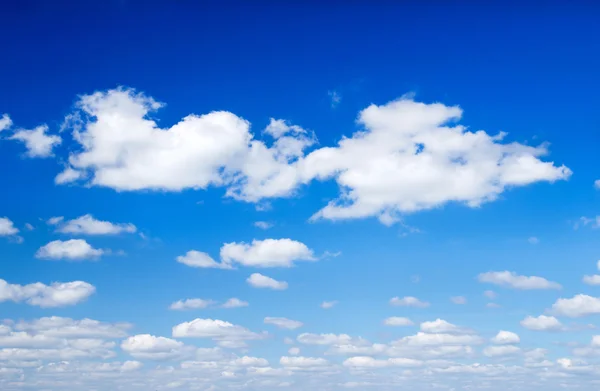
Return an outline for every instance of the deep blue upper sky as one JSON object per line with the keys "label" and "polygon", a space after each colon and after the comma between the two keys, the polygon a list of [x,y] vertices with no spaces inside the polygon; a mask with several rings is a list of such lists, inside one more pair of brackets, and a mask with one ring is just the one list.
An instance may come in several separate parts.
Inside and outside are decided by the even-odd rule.
{"label": "deep blue upper sky", "polygon": [[[85,280],[96,287],[96,294],[75,306],[40,308],[0,297],[1,317],[30,320],[49,315],[134,324],[129,335],[144,334],[173,338],[171,327],[196,318],[221,319],[257,332],[268,329],[262,318],[279,316],[303,321],[305,327],[295,331],[270,330],[272,339],[251,341],[251,352],[233,351],[237,355],[265,357],[275,369],[289,347],[283,344],[283,336],[294,338],[302,332],[345,334],[383,343],[418,332],[385,328],[381,321],[390,316],[407,316],[417,323],[439,319],[477,330],[486,339],[508,329],[522,336],[522,352],[508,364],[476,346],[475,358],[457,357],[459,364],[521,365],[533,348],[551,349],[547,359],[566,371],[557,359],[577,356],[566,345],[587,346],[594,332],[584,325],[598,321],[598,309],[585,319],[559,318],[570,329],[556,334],[540,333],[520,326],[522,318],[543,314],[559,297],[598,296],[596,287],[582,283],[583,274],[594,274],[600,248],[594,222],[582,227],[580,218],[599,216],[600,191],[593,186],[600,177],[600,120],[598,116],[600,77],[600,7],[592,2],[533,4],[510,2],[428,2],[292,1],[38,1],[5,1],[0,7],[0,116],[6,112],[15,124],[0,138],[0,215],[13,221],[24,241],[0,237],[0,278],[14,284]],[[541,159],[572,170],[569,180],[540,181],[524,186],[510,186],[494,201],[472,209],[461,203],[441,203],[430,210],[402,214],[403,223],[423,232],[410,233],[398,224],[388,228],[373,218],[308,222],[310,216],[340,194],[336,181],[313,181],[298,187],[296,196],[273,198],[271,210],[258,211],[255,204],[226,198],[224,187],[176,191],[119,191],[109,186],[57,185],[53,181],[77,146],[66,132],[58,133],[65,116],[72,112],[80,96],[122,87],[132,88],[166,104],[148,116],[166,130],[188,115],[225,110],[249,121],[255,139],[268,139],[262,131],[274,117],[316,132],[319,143],[311,148],[333,147],[358,129],[358,113],[371,104],[382,105],[411,93],[415,101],[461,107],[464,112],[460,121],[469,131],[508,132],[505,141],[536,146],[547,141],[549,154]],[[209,253],[217,261],[222,243],[289,238],[306,244],[318,256],[328,251],[342,254],[288,269],[245,270],[192,269],[174,260],[192,249]],[[95,248],[114,250],[99,262],[43,261],[33,255],[47,242],[84,237],[57,233],[45,221],[55,215],[70,220],[88,214],[104,221],[134,224],[143,235],[85,236]],[[7,138],[18,129],[31,129],[42,124],[64,139],[49,159],[28,159],[23,144]],[[480,273],[505,270],[526,276],[540,276],[562,284],[562,290],[505,289],[476,281]],[[171,302],[192,297],[224,301],[232,296],[250,302],[250,307],[230,310],[208,308],[181,313],[167,310]],[[151,358],[120,348],[121,337],[110,361],[139,360],[158,389],[170,382],[152,372],[157,363]],[[245,279],[256,271],[291,284],[289,290],[273,292],[249,288]],[[393,296],[414,296],[432,303],[428,308],[391,308],[388,301]],[[391,384],[344,373],[337,384],[347,381],[372,382],[377,391],[388,390]],[[592,377],[567,383],[595,389],[590,379],[600,379],[600,365],[591,359]],[[501,308],[487,309],[483,290],[498,289]],[[524,391],[550,386],[535,373],[527,373]],[[321,357],[324,351],[299,341],[303,357]],[[3,349],[17,346],[0,338],[0,368],[11,368],[2,355]],[[0,389],[19,390],[26,387],[0,377]],[[313,388],[292,375],[289,379],[291,390]],[[317,306],[328,299],[340,302],[327,312]],[[253,226],[257,220],[275,224],[266,232]],[[465,306],[451,303],[450,296],[466,296]],[[273,384],[251,383],[249,390],[268,389]],[[333,365],[341,365],[345,357],[324,356]],[[59,354],[50,361],[75,361]],[[23,228],[27,222],[36,228],[30,232]],[[212,346],[209,339],[195,345]],[[456,381],[456,391],[467,384]],[[218,371],[238,371],[226,366]],[[159,364],[179,366],[178,361]]]}

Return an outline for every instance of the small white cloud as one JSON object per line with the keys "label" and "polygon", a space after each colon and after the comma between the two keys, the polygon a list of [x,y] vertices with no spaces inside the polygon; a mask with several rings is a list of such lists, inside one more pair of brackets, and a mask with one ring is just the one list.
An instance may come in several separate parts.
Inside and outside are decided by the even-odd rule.
{"label": "small white cloud", "polygon": [[536,237],[529,237],[528,240],[529,243],[532,244],[537,244],[539,243],[539,239]]}
{"label": "small white cloud", "polygon": [[331,106],[332,108],[336,108],[340,103],[342,99],[342,97],[339,92],[338,92],[335,90],[334,90],[327,91],[331,101]]}
{"label": "small white cloud", "polygon": [[544,278],[535,276],[525,276],[517,275],[516,273],[507,271],[503,271],[499,272],[491,272],[483,273],[478,276],[478,281],[485,283],[489,283],[501,286],[509,287],[514,289],[527,290],[560,289],[561,289],[561,285],[557,283],[549,281]]}
{"label": "small white cloud", "polygon": [[249,303],[245,301],[243,301],[237,298],[229,298],[222,306],[222,308],[226,308],[230,309],[235,308],[248,307]]}
{"label": "small white cloud", "polygon": [[596,189],[600,189],[600,179],[596,180],[594,182],[594,188]]}
{"label": "small white cloud", "polygon": [[497,294],[495,292],[490,290],[486,290],[483,295],[492,300],[496,298],[497,296]]}
{"label": "small white cloud", "polygon": [[255,340],[265,338],[266,334],[261,334],[255,333],[242,326],[233,324],[228,322],[216,319],[202,319],[198,318],[188,322],[184,322],[173,327],[172,332],[172,336],[176,338],[209,338],[221,342],[242,342],[245,340]]}
{"label": "small white cloud", "polygon": [[56,146],[61,144],[62,140],[60,136],[56,135],[47,135],[48,127],[45,125],[41,125],[32,130],[17,130],[10,138],[10,139],[19,141],[25,144],[27,151],[27,156],[33,158],[45,158],[53,155],[52,149]]}
{"label": "small white cloud", "polygon": [[35,258],[55,260],[60,260],[62,259],[75,261],[82,260],[94,260],[99,258],[104,252],[103,250],[94,248],[83,239],[72,239],[65,241],[57,240],[50,242],[39,249],[36,253]]}
{"label": "small white cloud", "polygon": [[496,336],[491,339],[491,342],[498,345],[516,344],[520,343],[520,337],[516,334],[512,332],[508,331],[500,331]]}
{"label": "small white cloud", "polygon": [[64,184],[73,182],[84,177],[84,173],[81,172],[70,167],[67,167],[61,172],[56,176],[54,180],[55,184]]}
{"label": "small white cloud", "polygon": [[173,310],[181,310],[202,309],[206,308],[216,303],[212,300],[208,300],[196,298],[197,299],[192,299],[180,300],[171,304],[169,308]]}
{"label": "small white cloud", "polygon": [[420,327],[421,331],[426,333],[441,334],[467,334],[471,333],[471,331],[462,327],[457,326],[442,319],[439,318],[434,321],[430,321],[421,323]]}
{"label": "small white cloud", "polygon": [[286,290],[288,287],[288,283],[284,281],[278,281],[272,278],[263,275],[259,273],[253,273],[247,280],[248,284],[256,288],[267,288],[275,290]]}
{"label": "small white cloud", "polygon": [[334,306],[338,304],[338,301],[325,301],[321,303],[320,306],[323,309],[330,309],[334,307]]}
{"label": "small white cloud", "polygon": [[508,345],[503,346],[491,346],[487,347],[483,350],[483,354],[488,357],[499,357],[506,356],[515,355],[521,352],[521,350],[519,347]]}
{"label": "small white cloud", "polygon": [[26,285],[10,284],[7,281],[0,279],[0,302],[11,301],[18,303],[25,302],[30,305],[46,308],[55,307],[60,307],[74,305],[85,300],[95,292],[95,287],[87,282],[77,281],[63,283],[57,282],[47,285],[40,282]]}
{"label": "small white cloud", "polygon": [[390,300],[390,304],[394,306],[401,306],[410,307],[425,308],[430,306],[430,303],[419,300],[418,298],[408,296],[403,298],[395,297],[391,299]]}
{"label": "small white cloud", "polygon": [[530,330],[539,331],[555,331],[562,330],[563,326],[559,320],[552,316],[541,315],[537,317],[528,316],[520,322],[521,326],[522,326]]}
{"label": "small white cloud", "polygon": [[463,296],[455,296],[450,298],[450,300],[455,304],[459,305],[463,305],[467,303],[467,299]]}
{"label": "small white cloud", "polygon": [[265,318],[264,319],[264,323],[267,324],[271,324],[283,329],[295,330],[303,326],[302,322],[285,318],[277,317],[267,317]]}
{"label": "small white cloud", "polygon": [[300,349],[297,347],[293,347],[288,350],[288,354],[292,356],[296,356],[300,354]]}
{"label": "small white cloud", "polygon": [[64,217],[62,216],[55,216],[48,219],[47,222],[48,225],[57,225],[64,221]]}
{"label": "small white cloud", "polygon": [[253,240],[251,244],[243,243],[227,243],[223,245],[220,251],[220,255],[223,263],[229,264],[235,262],[245,266],[256,267],[292,267],[295,261],[316,261],[312,251],[303,243],[289,239],[267,239],[265,240]]}
{"label": "small white cloud", "polygon": [[219,262],[217,262],[211,257],[207,253],[194,250],[189,250],[185,255],[176,257],[176,261],[191,267],[202,268],[232,269],[232,265]]}
{"label": "small white cloud", "polygon": [[383,323],[387,326],[399,327],[406,326],[411,326],[415,324],[409,319],[404,317],[390,317],[386,319],[385,319]]}
{"label": "small white cloud", "polygon": [[13,122],[8,114],[3,114],[1,118],[0,119],[0,132],[7,129],[11,127]]}
{"label": "small white cloud", "polygon": [[190,356],[193,352],[194,348],[187,347],[181,342],[168,338],[155,336],[147,334],[141,334],[132,336],[124,340],[121,344],[121,349],[135,358],[146,360],[156,360],[181,359]]}
{"label": "small white cloud", "polygon": [[589,296],[590,295],[579,294],[570,299],[560,298],[552,306],[551,312],[556,315],[569,317],[573,318],[596,314],[600,314],[600,298]]}
{"label": "small white cloud", "polygon": [[6,217],[0,217],[0,236],[10,236],[15,235],[20,231],[14,225],[14,224],[11,220]]}
{"label": "small white cloud", "polygon": [[583,277],[583,281],[585,284],[592,285],[600,285],[600,275],[586,275]]}
{"label": "small white cloud", "polygon": [[27,224],[26,222],[25,227],[28,231],[33,231],[35,228],[32,224],[28,223]]}
{"label": "small white cloud", "polygon": [[123,233],[135,233],[137,230],[136,226],[130,223],[115,223],[95,219],[90,213],[64,223],[57,230],[58,232],[72,234],[99,235],[113,235]]}
{"label": "small white cloud", "polygon": [[263,221],[256,221],[254,224],[254,226],[261,229],[266,230],[273,227],[273,224],[269,222]]}

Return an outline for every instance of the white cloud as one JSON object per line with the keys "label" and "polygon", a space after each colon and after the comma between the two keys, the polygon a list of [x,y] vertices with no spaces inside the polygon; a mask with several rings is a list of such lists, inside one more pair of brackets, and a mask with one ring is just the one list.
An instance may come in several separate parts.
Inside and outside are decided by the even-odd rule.
{"label": "white cloud", "polygon": [[32,224],[28,223],[27,224],[26,222],[25,227],[28,231],[33,231],[35,228]]}
{"label": "white cloud", "polygon": [[2,116],[0,119],[0,132],[7,129],[11,127],[13,123],[9,115],[5,113]]}
{"label": "white cloud", "polygon": [[90,213],[82,216],[64,223],[57,230],[58,232],[72,234],[101,235],[111,235],[123,233],[135,233],[137,229],[134,224],[128,223],[118,224],[107,221],[96,220]]}
{"label": "white cloud", "polygon": [[7,281],[0,279],[0,302],[11,301],[18,303],[25,302],[29,305],[43,307],[43,308],[68,306],[77,304],[85,300],[95,292],[95,287],[87,282],[77,281],[63,283],[57,282],[47,285],[39,282],[26,285],[10,284]]}
{"label": "white cloud", "polygon": [[486,290],[483,295],[492,300],[496,298],[497,296],[497,294],[495,292],[490,290]]}
{"label": "white cloud", "polygon": [[242,326],[236,325],[222,320],[204,319],[197,318],[189,322],[184,322],[173,327],[172,332],[172,336],[176,338],[210,338],[216,341],[239,343],[248,340],[255,340],[264,338],[267,334],[258,334],[253,332]]}
{"label": "white cloud", "polygon": [[548,281],[544,278],[535,276],[525,276],[517,275],[516,273],[507,271],[503,271],[499,272],[491,272],[483,273],[478,276],[478,281],[485,283],[489,283],[501,286],[509,287],[514,289],[527,290],[550,289],[561,289],[561,285],[555,282]]}
{"label": "white cloud", "polygon": [[410,307],[425,308],[430,306],[430,303],[419,300],[418,298],[408,296],[403,298],[395,297],[391,299],[390,300],[390,304],[394,306],[401,306]]}
{"label": "white cloud", "polygon": [[457,326],[439,318],[434,321],[430,321],[421,323],[420,328],[422,332],[429,333],[454,334],[458,334],[469,333],[471,332],[467,329]]}
{"label": "white cloud", "polygon": [[10,139],[19,141],[25,144],[27,151],[27,156],[33,158],[45,158],[53,155],[52,149],[56,146],[61,144],[62,140],[60,136],[56,135],[47,135],[48,127],[45,125],[41,125],[32,130],[26,130],[22,129],[15,132],[10,138]]}
{"label": "white cloud", "polygon": [[459,305],[463,305],[467,303],[467,299],[465,297],[461,296],[454,296],[456,297],[451,297],[450,300],[455,304]]}
{"label": "white cloud", "polygon": [[222,308],[238,308],[245,307],[249,306],[249,303],[236,298],[229,298],[222,306]]}
{"label": "white cloud", "polygon": [[556,315],[569,317],[573,318],[596,314],[600,314],[600,298],[592,297],[588,295],[580,294],[570,299],[560,298],[552,306],[551,312]]}
{"label": "white cloud", "polygon": [[171,304],[169,308],[173,310],[184,310],[199,309],[203,309],[208,307],[214,304],[214,300],[208,300],[196,298],[193,299],[180,300]]}
{"label": "white cloud", "polygon": [[389,326],[411,326],[415,324],[409,319],[404,317],[390,317],[384,320],[384,325]]}
{"label": "white cloud", "polygon": [[304,344],[311,345],[332,345],[336,344],[341,345],[350,343],[354,340],[349,335],[343,334],[338,335],[334,334],[322,334],[302,333],[297,337],[297,341]]}
{"label": "white cloud", "polygon": [[331,106],[332,108],[336,108],[340,103],[342,99],[342,97],[340,93],[335,90],[328,91],[328,93],[331,100]]}
{"label": "white cloud", "polygon": [[54,182],[59,185],[70,183],[83,178],[85,174],[80,171],[75,170],[71,167],[67,167],[55,177]]}
{"label": "white cloud", "polygon": [[491,339],[491,342],[498,345],[516,344],[520,343],[520,337],[516,334],[512,332],[506,331],[499,331],[499,332],[496,336]]}
{"label": "white cloud", "polygon": [[220,255],[223,263],[229,264],[235,262],[245,266],[254,267],[292,267],[295,261],[316,261],[312,251],[303,243],[289,239],[267,239],[265,240],[253,240],[251,244],[243,243],[227,243],[223,245],[220,251]]}
{"label": "white cloud", "polygon": [[343,366],[347,367],[362,368],[373,368],[394,367],[394,366],[411,368],[420,367],[424,365],[424,361],[406,358],[392,358],[384,360],[379,360],[372,357],[366,356],[356,356],[347,359],[343,362]]}
{"label": "white cloud", "polygon": [[386,222],[397,221],[397,214],[435,208],[450,202],[457,202],[473,207],[495,200],[508,188],[522,186],[541,181],[551,182],[567,179],[571,173],[568,168],[540,160],[547,152],[545,144],[535,147],[517,143],[502,143],[503,135],[491,136],[484,131],[470,132],[464,126],[450,124],[462,117],[462,109],[437,103],[426,104],[403,98],[380,106],[372,105],[359,113],[358,120],[361,129],[349,137],[344,137],[337,146],[319,148],[306,155],[305,150],[316,143],[313,135],[299,127],[274,118],[264,132],[274,139],[270,146],[253,138],[248,122],[229,112],[214,112],[200,116],[190,115],[168,129],[161,129],[147,115],[163,106],[151,98],[127,89],[118,89],[81,96],[78,105],[80,112],[74,114],[82,119],[73,130],[74,138],[82,148],[70,156],[68,169],[89,173],[89,184],[128,191],[145,189],[175,191],[219,186],[227,188],[227,195],[240,200],[256,202],[269,198],[292,196],[300,185],[316,180],[335,180],[341,189],[341,196],[316,213],[313,218],[340,219],[361,218],[375,216]]}
{"label": "white cloud", "polygon": [[410,336],[404,337],[396,341],[392,342],[392,345],[399,346],[433,346],[456,345],[466,345],[479,344],[483,342],[482,338],[476,335],[468,334],[431,333],[419,332],[417,334]]}
{"label": "white cloud", "polygon": [[64,217],[62,216],[55,216],[48,219],[47,222],[48,225],[57,225],[64,221]]}
{"label": "white cloud", "polygon": [[94,248],[83,239],[72,239],[67,241],[57,240],[48,243],[40,248],[36,253],[36,258],[56,260],[64,259],[69,260],[83,260],[87,259],[94,260],[100,257],[104,252],[103,250]]}
{"label": "white cloud", "polygon": [[261,229],[266,230],[273,227],[273,224],[269,222],[263,221],[256,221],[254,224],[254,226]]}
{"label": "white cloud", "polygon": [[14,225],[14,224],[11,220],[6,217],[0,217],[0,236],[7,236],[16,235],[19,231]]}
{"label": "white cloud", "polygon": [[596,180],[594,182],[594,188],[596,189],[600,189],[600,179]]}
{"label": "white cloud", "polygon": [[43,333],[44,336],[56,338],[118,338],[125,337],[132,325],[127,323],[108,323],[86,318],[79,320],[68,318],[52,316],[36,319],[29,322],[21,321],[14,326],[15,330],[38,333]]}
{"label": "white cloud", "polygon": [[583,282],[589,285],[600,285],[600,275],[585,275],[583,278]]}
{"label": "white cloud", "polygon": [[288,354],[294,356],[296,356],[300,354],[300,349],[297,347],[292,347],[288,350]]}
{"label": "white cloud", "polygon": [[265,318],[264,319],[264,323],[267,324],[271,324],[283,329],[295,330],[303,326],[302,322],[285,318],[277,317],[267,317]]}
{"label": "white cloud", "polygon": [[211,257],[207,253],[194,250],[189,250],[185,255],[176,257],[176,261],[191,267],[204,268],[232,269],[231,265],[220,262],[217,262]]}
{"label": "white cloud", "polygon": [[528,316],[520,322],[522,326],[530,330],[541,331],[551,331],[562,330],[563,326],[558,319],[552,316],[541,315],[537,317]]}
{"label": "white cloud", "polygon": [[323,309],[330,309],[337,305],[338,301],[325,301],[321,303],[320,306]]}
{"label": "white cloud", "polygon": [[185,346],[182,342],[168,338],[155,336],[147,334],[140,334],[125,339],[121,344],[121,349],[135,358],[147,360],[164,360],[187,357],[192,354],[193,349]]}
{"label": "white cloud", "polygon": [[280,364],[284,367],[292,367],[301,368],[316,367],[327,366],[331,364],[328,361],[322,358],[302,357],[291,357],[283,356],[280,360]]}
{"label": "white cloud", "polygon": [[519,347],[508,345],[503,346],[488,346],[483,350],[483,354],[488,357],[499,357],[513,355],[520,353],[521,349]]}
{"label": "white cloud", "polygon": [[539,242],[539,238],[535,237],[529,237],[528,240],[529,243],[532,244],[538,244]]}
{"label": "white cloud", "polygon": [[254,273],[246,280],[248,284],[256,288],[267,288],[275,290],[286,290],[288,287],[288,283],[284,281],[278,281],[272,278],[263,275],[259,273]]}

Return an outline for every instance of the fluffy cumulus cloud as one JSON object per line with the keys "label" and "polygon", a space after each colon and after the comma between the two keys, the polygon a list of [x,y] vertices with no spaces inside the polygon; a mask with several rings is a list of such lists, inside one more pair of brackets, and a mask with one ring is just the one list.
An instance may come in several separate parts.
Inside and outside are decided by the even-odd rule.
{"label": "fluffy cumulus cloud", "polygon": [[12,125],[13,122],[12,121],[9,115],[5,113],[0,118],[0,132],[4,130],[9,129]]}
{"label": "fluffy cumulus cloud", "polygon": [[199,309],[203,309],[208,307],[214,304],[214,300],[208,300],[196,298],[197,299],[192,299],[180,300],[171,304],[169,308],[173,310],[184,310]]}
{"label": "fluffy cumulus cloud", "polygon": [[14,224],[9,218],[5,217],[0,217],[0,236],[10,236],[15,235],[20,231],[14,225]]}
{"label": "fluffy cumulus cloud", "polygon": [[0,279],[0,302],[11,301],[17,303],[24,302],[30,305],[48,308],[51,307],[61,307],[74,305],[84,301],[93,294],[96,290],[94,286],[84,281],[62,282],[55,282],[48,285],[39,282],[25,285],[11,284],[4,280]]}
{"label": "fluffy cumulus cloud", "polygon": [[52,156],[54,147],[58,146],[62,141],[61,137],[57,135],[48,135],[48,127],[45,125],[41,125],[31,130],[19,129],[9,138],[21,142],[25,145],[27,151],[26,156],[33,158],[46,158]]}
{"label": "fluffy cumulus cloud", "polygon": [[[78,235],[113,235],[123,233],[135,233],[137,229],[132,223],[111,223],[113,222],[99,220],[95,218],[90,214],[86,214],[75,219],[67,221],[60,225],[57,229],[57,232]],[[61,216],[60,220],[63,220]],[[58,224],[59,222],[54,223]]]}
{"label": "fluffy cumulus cloud", "polygon": [[250,243],[235,243],[237,242],[225,243],[220,250],[220,262],[215,261],[209,254],[194,250],[188,251],[185,255],[177,257],[177,261],[192,267],[207,268],[233,269],[235,264],[248,267],[268,268],[277,267],[292,267],[296,261],[315,261],[318,259],[313,255],[313,251],[303,243],[285,238],[283,239],[276,239],[254,240]]}
{"label": "fluffy cumulus cloud", "polygon": [[512,332],[508,331],[499,331],[497,335],[491,339],[491,342],[498,345],[516,344],[520,343],[520,337],[516,334]]}
{"label": "fluffy cumulus cloud", "polygon": [[247,283],[253,287],[258,288],[265,288],[275,290],[286,290],[288,287],[288,283],[284,281],[278,281],[270,277],[263,275],[259,273],[254,273],[247,279]]}
{"label": "fluffy cumulus cloud", "polygon": [[121,191],[203,189],[212,186],[225,187],[227,195],[236,199],[255,202],[265,199],[293,195],[300,185],[316,180],[334,180],[341,190],[339,197],[314,214],[313,218],[344,219],[375,216],[388,225],[396,221],[399,214],[437,207],[452,201],[475,207],[494,200],[508,188],[522,186],[541,181],[550,182],[567,179],[571,173],[568,168],[541,159],[548,153],[545,145],[535,146],[504,142],[505,134],[491,135],[482,130],[473,132],[456,123],[462,116],[461,108],[437,103],[422,103],[406,97],[381,105],[371,105],[358,114],[358,124],[361,129],[333,146],[307,150],[315,145],[316,139],[311,132],[282,120],[272,119],[264,133],[271,141],[258,140],[251,132],[249,122],[232,113],[223,111],[199,115],[188,115],[170,128],[161,128],[148,115],[164,105],[148,96],[129,89],[120,88],[81,96],[77,104],[78,112],[70,117],[80,119],[73,122],[72,132],[81,149],[69,156],[69,164],[59,182],[84,178],[92,185],[110,187]]}
{"label": "fluffy cumulus cloud", "polygon": [[597,314],[600,314],[600,298],[589,296],[590,295],[579,294],[569,299],[563,298],[558,299],[552,306],[551,312],[556,315],[570,317],[574,318]]}
{"label": "fluffy cumulus cloud", "polygon": [[563,326],[560,321],[556,318],[552,316],[541,315],[537,317],[528,316],[520,322],[521,326],[522,326],[530,330],[539,331],[555,331],[562,330]]}
{"label": "fluffy cumulus cloud", "polygon": [[36,257],[41,259],[78,261],[85,260],[97,260],[104,252],[104,250],[94,248],[86,241],[82,239],[71,239],[66,241],[58,240],[50,242],[40,248],[36,253]]}
{"label": "fluffy cumulus cloud", "polygon": [[266,337],[267,333],[255,333],[242,326],[236,325],[229,322],[216,319],[202,319],[198,318],[188,322],[184,322],[173,327],[171,335],[175,338],[209,338],[220,343],[220,345],[226,347],[238,346],[241,347],[245,346],[244,341],[262,339]]}
{"label": "fluffy cumulus cloud", "polygon": [[181,342],[168,338],[155,336],[146,334],[132,336],[124,340],[121,344],[121,349],[133,357],[138,359],[157,360],[162,360],[178,358],[184,358],[193,354],[194,349],[186,346]]}
{"label": "fluffy cumulus cloud", "polygon": [[268,239],[264,240],[253,240],[251,244],[243,243],[225,243],[219,252],[223,263],[238,263],[244,266],[255,267],[291,267],[294,261],[312,261],[316,260],[312,251],[304,243],[289,239]]}
{"label": "fluffy cumulus cloud", "polygon": [[521,290],[533,290],[556,289],[561,289],[561,285],[555,282],[549,281],[543,277],[533,276],[525,276],[519,275],[513,272],[505,271],[499,272],[488,272],[480,274],[477,279],[481,282],[493,284]]}

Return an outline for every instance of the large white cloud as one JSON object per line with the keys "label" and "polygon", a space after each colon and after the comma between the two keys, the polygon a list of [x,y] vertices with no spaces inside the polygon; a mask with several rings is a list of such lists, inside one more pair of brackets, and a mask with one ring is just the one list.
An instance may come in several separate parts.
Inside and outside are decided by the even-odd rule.
{"label": "large white cloud", "polygon": [[561,285],[555,282],[549,281],[544,278],[536,276],[527,276],[517,275],[516,273],[507,271],[502,271],[500,272],[489,272],[483,273],[478,276],[478,281],[485,283],[489,283],[501,286],[509,287],[514,289],[527,290],[561,289]]}
{"label": "large white cloud", "polygon": [[4,280],[0,279],[0,302],[9,301],[18,302],[25,302],[29,305],[43,307],[58,307],[74,305],[79,303],[85,300],[95,292],[95,287],[89,283],[81,281],[65,282],[55,282],[49,285],[44,284],[39,282],[26,285],[11,284]]}
{"label": "large white cloud", "polygon": [[314,218],[340,219],[376,216],[387,225],[396,221],[398,214],[433,208],[451,202],[459,202],[474,207],[494,200],[508,188],[544,181],[552,182],[569,178],[569,168],[540,160],[547,152],[545,145],[534,147],[515,142],[503,143],[504,134],[492,136],[483,131],[470,132],[462,125],[450,124],[462,117],[462,109],[437,103],[427,104],[404,98],[379,106],[373,104],[359,113],[358,122],[362,129],[340,141],[337,146],[318,148],[307,154],[305,150],[316,142],[315,137],[300,127],[272,119],[265,133],[274,139],[270,146],[252,136],[248,122],[230,112],[214,112],[200,116],[189,115],[170,128],[162,129],[147,115],[163,106],[152,98],[128,89],[116,89],[82,96],[78,103],[79,112],[70,118],[83,118],[74,125],[73,134],[82,149],[71,154],[67,170],[70,174],[61,176],[61,181],[87,177],[92,185],[105,186],[120,190],[140,190],[144,189],[176,191],[189,188],[226,187],[228,196],[247,201],[292,195],[300,185],[316,180],[336,180],[342,195],[315,214]]}
{"label": "large white cloud", "polygon": [[104,252],[104,250],[94,248],[86,241],[82,239],[71,239],[66,241],[58,240],[50,242],[40,248],[36,253],[36,258],[55,260],[59,260],[64,259],[73,261],[86,260],[97,260]]}
{"label": "large white cloud", "polygon": [[95,218],[90,214],[86,214],[72,220],[67,221],[59,226],[57,230],[58,232],[72,234],[99,235],[112,235],[122,233],[134,233],[137,229],[132,223],[111,223],[113,222],[99,220]]}

